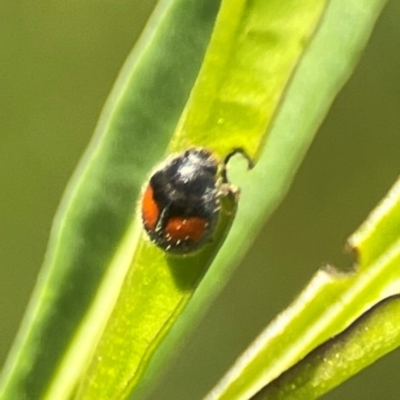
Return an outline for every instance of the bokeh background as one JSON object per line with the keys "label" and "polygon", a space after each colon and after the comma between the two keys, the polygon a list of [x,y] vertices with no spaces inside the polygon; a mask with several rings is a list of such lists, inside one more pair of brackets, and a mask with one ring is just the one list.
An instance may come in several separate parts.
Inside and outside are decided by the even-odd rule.
{"label": "bokeh background", "polygon": [[[144,25],[155,0],[78,0],[24,1],[3,0],[0,4],[0,366],[4,362],[34,285],[44,254],[52,220],[66,184],[92,134],[101,109],[121,66]],[[154,398],[191,400],[197,398],[235,358],[276,313],[291,302],[317,268],[328,263],[345,268],[353,263],[353,257],[344,251],[345,240],[359,225],[396,180],[400,170],[400,2],[391,0],[381,16],[368,46],[352,78],[335,101],[304,162],[287,197],[255,243],[251,252],[242,264],[193,338],[185,354],[172,365],[166,383]],[[329,399],[398,400],[400,396],[400,351],[395,351],[323,398]]]}

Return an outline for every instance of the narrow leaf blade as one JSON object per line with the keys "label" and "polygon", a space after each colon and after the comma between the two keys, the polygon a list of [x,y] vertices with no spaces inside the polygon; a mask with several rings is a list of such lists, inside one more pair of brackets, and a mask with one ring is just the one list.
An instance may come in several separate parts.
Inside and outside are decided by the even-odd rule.
{"label": "narrow leaf blade", "polygon": [[[214,0],[202,2],[182,0],[173,2],[166,0],[161,2],[136,48],[129,57],[100,119],[95,136],[67,189],[55,220],[44,264],[36,288],[19,334],[3,372],[0,393],[2,399],[40,398],[47,396],[52,399],[68,398],[85,366],[100,332],[115,301],[120,286],[130,262],[138,236],[132,225],[136,203],[142,184],[153,165],[162,155],[189,95],[191,87],[200,67],[219,4]],[[184,18],[188,25],[175,24]]]}

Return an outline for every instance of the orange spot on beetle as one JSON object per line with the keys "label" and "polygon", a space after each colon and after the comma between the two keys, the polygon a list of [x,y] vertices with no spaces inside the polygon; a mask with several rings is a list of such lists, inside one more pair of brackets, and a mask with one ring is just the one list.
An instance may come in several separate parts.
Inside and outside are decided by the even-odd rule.
{"label": "orange spot on beetle", "polygon": [[173,217],[169,219],[167,224],[165,228],[165,233],[170,237],[172,241],[176,242],[186,240],[199,241],[204,234],[207,226],[207,220],[197,217],[189,217],[185,218],[179,217]]}
{"label": "orange spot on beetle", "polygon": [[153,197],[153,188],[149,185],[146,189],[143,197],[142,206],[142,216],[144,224],[147,229],[154,230],[156,226],[158,219],[159,219],[160,211]]}

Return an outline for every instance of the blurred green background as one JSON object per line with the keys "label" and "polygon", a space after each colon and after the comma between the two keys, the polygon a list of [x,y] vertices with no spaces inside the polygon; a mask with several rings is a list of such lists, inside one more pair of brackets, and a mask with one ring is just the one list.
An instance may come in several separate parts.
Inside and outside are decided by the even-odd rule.
{"label": "blurred green background", "polygon": [[[0,364],[4,361],[33,288],[44,254],[53,217],[66,184],[92,133],[103,104],[123,62],[133,45],[156,1],[150,0],[23,1],[3,0],[0,5],[0,119],[1,123],[0,164]],[[346,238],[356,229],[397,178],[400,168],[400,1],[390,0],[379,21],[372,38],[354,75],[336,100],[307,156],[285,201],[264,229],[247,258],[242,264],[192,340],[184,355],[173,364],[161,392],[155,393],[153,398],[192,400],[199,397],[273,316],[293,299],[317,268],[327,263],[348,268],[354,259],[343,251]],[[400,351],[395,351],[324,398],[331,399],[398,400],[400,391]]]}

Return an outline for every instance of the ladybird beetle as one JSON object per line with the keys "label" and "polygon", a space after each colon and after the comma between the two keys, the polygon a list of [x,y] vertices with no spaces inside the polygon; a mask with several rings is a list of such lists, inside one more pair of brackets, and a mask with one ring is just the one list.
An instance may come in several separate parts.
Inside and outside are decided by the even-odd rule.
{"label": "ladybird beetle", "polygon": [[[186,254],[197,250],[210,240],[217,221],[220,210],[219,199],[221,195],[221,188],[218,171],[220,163],[210,150],[202,148],[190,148],[185,152],[170,159],[154,172],[146,186],[142,198],[142,219],[144,227],[152,242],[164,250],[171,253]],[[224,160],[221,178],[223,183],[227,183],[225,166],[231,155],[239,151],[235,150]]]}

